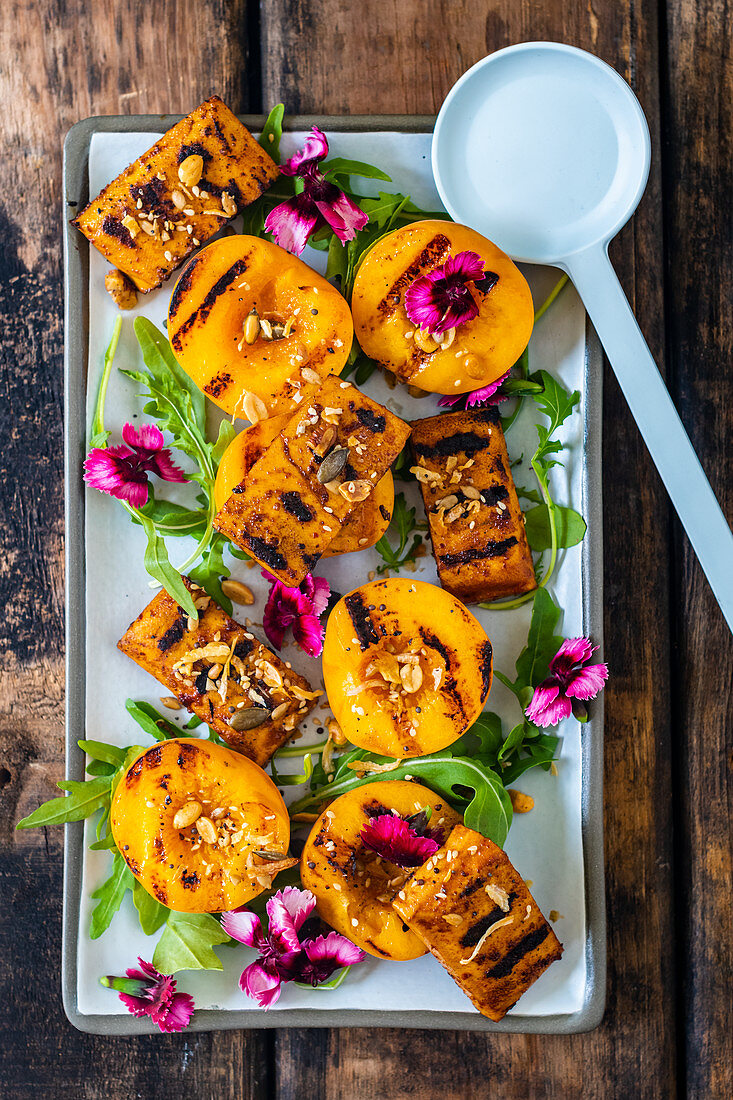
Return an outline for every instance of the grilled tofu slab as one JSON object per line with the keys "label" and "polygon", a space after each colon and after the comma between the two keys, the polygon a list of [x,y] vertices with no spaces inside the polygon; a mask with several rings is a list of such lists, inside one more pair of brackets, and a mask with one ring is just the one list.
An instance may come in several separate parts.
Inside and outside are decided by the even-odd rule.
{"label": "grilled tofu slab", "polygon": [[547,968],[562,956],[562,946],[538,907],[523,880],[499,846],[463,825],[456,825],[444,846],[412,874],[391,904],[412,930],[416,933],[482,1014],[498,1022]]}
{"label": "grilled tofu slab", "polygon": [[499,416],[494,407],[483,410],[469,410],[440,415],[413,422],[412,445],[417,464],[412,469],[419,481],[429,522],[431,540],[441,586],[467,604],[525,593],[536,588],[535,573]]}
{"label": "grilled tofu slab", "polygon": [[288,422],[216,515],[213,526],[288,586],[297,586],[311,571],[360,503],[369,497],[410,436],[410,427],[384,407],[371,400],[350,384],[332,375],[313,398]]}
{"label": "grilled tofu slab", "polygon": [[212,237],[231,218],[261,195],[278,175],[278,166],[218,96],[213,96],[159,138],[153,146],[99,193],[72,222],[111,263],[130,277],[140,291],[147,292],[160,286],[197,246]]}
{"label": "grilled tofu slab", "polygon": [[195,624],[165,591],[158,593],[132,624],[118,643],[119,648],[166,687],[186,708],[201,718],[233,748],[263,767],[277,749],[293,736],[294,729],[313,707],[320,692],[313,692],[308,682],[256,639],[252,633],[232,619],[199,587],[184,577],[199,612],[199,621]]}

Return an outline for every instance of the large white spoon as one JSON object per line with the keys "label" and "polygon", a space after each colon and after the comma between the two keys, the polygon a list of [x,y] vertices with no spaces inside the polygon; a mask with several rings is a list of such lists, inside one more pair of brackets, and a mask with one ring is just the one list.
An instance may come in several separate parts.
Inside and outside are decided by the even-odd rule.
{"label": "large white spoon", "polygon": [[636,209],[648,178],[651,141],[642,108],[627,83],[605,63],[581,49],[550,42],[516,44],[487,56],[464,74],[449,93],[438,115],[432,143],[432,166],[438,190],[451,217],[482,232],[517,260],[557,266],[569,274],[583,301],[651,455],[730,628],[733,630],[733,536],[687,435],[608,258],[607,245]]}

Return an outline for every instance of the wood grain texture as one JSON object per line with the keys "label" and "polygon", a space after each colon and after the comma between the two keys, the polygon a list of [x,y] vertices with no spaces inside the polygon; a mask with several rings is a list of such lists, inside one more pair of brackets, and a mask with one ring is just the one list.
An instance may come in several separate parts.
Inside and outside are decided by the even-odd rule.
{"label": "wood grain texture", "polygon": [[4,898],[0,953],[3,959],[0,993],[8,1010],[0,1022],[0,1095],[25,1100],[29,1096],[93,1100],[132,1096],[258,1098],[268,1094],[269,1044],[263,1033],[251,1032],[115,1040],[81,1035],[65,1020],[60,995],[62,830],[14,833],[13,823],[51,795],[63,771],[63,543],[61,169],[62,139],[73,122],[92,114],[187,111],[217,90],[235,111],[258,110],[259,101],[250,97],[246,37],[252,5],[201,0],[144,4],[129,0],[100,0],[93,9],[77,0],[63,4],[26,1],[5,5],[0,13],[0,54],[11,62],[0,67],[0,100],[3,104],[5,151],[0,167],[4,199],[0,212],[3,247],[0,257],[0,308],[2,312],[0,502],[1,515],[0,594],[5,610],[0,655],[4,691],[0,711],[0,868]]}
{"label": "wood grain texture", "polygon": [[[312,1057],[313,1032],[278,1035],[278,1097],[295,1100],[305,1083],[307,1095],[370,1097],[494,1096],[509,1097],[673,1097],[676,1091],[675,970],[672,922],[669,673],[668,504],[613,377],[607,371],[604,425],[604,468],[614,473],[605,479],[606,599],[606,653],[613,670],[606,698],[606,852],[609,911],[609,1000],[604,1024],[593,1035],[551,1038],[441,1033],[345,1031],[318,1035],[319,1057]],[[511,42],[532,39],[558,39],[593,50],[611,63],[635,87],[649,118],[655,155],[649,188],[635,220],[614,246],[614,261],[656,357],[661,363],[664,351],[661,200],[657,6],[651,3],[598,4],[425,2],[411,5],[372,0],[367,21],[354,5],[333,0],[270,3],[262,31],[263,86],[267,103],[283,99],[289,112],[435,112],[453,81],[480,57]],[[646,577],[644,599],[638,599],[632,577]],[[629,501],[634,501],[634,525],[616,519],[629,515]],[[339,56],[338,74],[334,74],[333,53]]]}
{"label": "wood grain texture", "polygon": [[[670,381],[680,412],[729,520],[733,520],[733,406],[731,285],[733,281],[733,74],[730,52],[733,30],[730,7],[721,0],[671,0],[668,13],[668,65],[665,78],[667,218],[668,260],[666,272]],[[730,886],[733,875],[733,647],[730,636],[688,543],[676,525],[674,590],[676,638],[674,670],[678,813],[677,877],[680,946],[683,968],[681,1022],[685,1045],[685,1076],[688,1096],[696,1100],[733,1096],[730,1005],[733,982],[733,904]],[[687,134],[686,142],[675,141],[677,134]]]}

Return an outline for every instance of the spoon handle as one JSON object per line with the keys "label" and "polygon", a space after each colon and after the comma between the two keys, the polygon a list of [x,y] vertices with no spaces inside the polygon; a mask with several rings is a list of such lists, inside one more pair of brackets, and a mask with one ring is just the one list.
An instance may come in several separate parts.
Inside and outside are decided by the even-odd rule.
{"label": "spoon handle", "polygon": [[733,632],[733,536],[632,312],[604,247],[600,245],[567,258],[563,266],[570,276],[586,308],[645,442],[729,627]]}

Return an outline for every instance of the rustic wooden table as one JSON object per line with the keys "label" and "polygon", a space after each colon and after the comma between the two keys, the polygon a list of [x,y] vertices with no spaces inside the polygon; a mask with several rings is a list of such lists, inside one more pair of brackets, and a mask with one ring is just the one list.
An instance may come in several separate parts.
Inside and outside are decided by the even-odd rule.
{"label": "rustic wooden table", "polygon": [[604,413],[606,652],[613,673],[606,694],[605,822],[609,928],[609,991],[606,1018],[593,1034],[555,1038],[400,1031],[257,1031],[127,1039],[96,1038],[75,1032],[64,1017],[59,995],[62,831],[13,833],[14,821],[50,795],[63,770],[63,643],[61,146],[67,128],[89,114],[185,112],[216,90],[236,112],[258,112],[283,99],[289,112],[362,113],[434,113],[454,79],[485,53],[521,39],[556,39],[587,48],[609,61],[633,85],[649,118],[653,147],[652,173],[640,210],[614,246],[613,259],[718,496],[732,515],[731,232],[731,74],[725,0],[368,0],[160,0],[155,4],[126,0],[19,0],[2,8],[0,90],[5,126],[2,274],[2,530],[5,543],[0,580],[6,627],[2,649],[3,697],[0,730],[0,870],[3,894],[0,1095],[25,1098],[283,1098],[535,1098],[730,1097],[733,1093],[730,1022],[733,927],[731,908],[731,640],[609,371]]}

